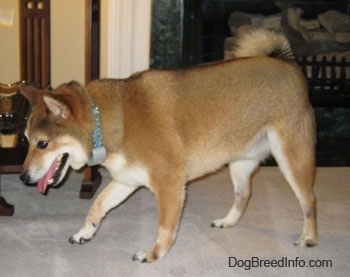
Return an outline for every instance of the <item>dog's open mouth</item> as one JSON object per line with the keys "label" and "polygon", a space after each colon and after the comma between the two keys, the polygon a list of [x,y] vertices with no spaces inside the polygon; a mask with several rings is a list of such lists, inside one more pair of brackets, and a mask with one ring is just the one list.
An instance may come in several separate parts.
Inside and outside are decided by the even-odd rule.
{"label": "dog's open mouth", "polygon": [[59,155],[53,163],[45,175],[38,181],[37,186],[38,190],[42,193],[45,193],[48,186],[49,185],[54,185],[60,181],[63,177],[64,176],[61,177],[62,172],[65,167],[66,170],[66,164],[69,156],[67,152],[63,154]]}

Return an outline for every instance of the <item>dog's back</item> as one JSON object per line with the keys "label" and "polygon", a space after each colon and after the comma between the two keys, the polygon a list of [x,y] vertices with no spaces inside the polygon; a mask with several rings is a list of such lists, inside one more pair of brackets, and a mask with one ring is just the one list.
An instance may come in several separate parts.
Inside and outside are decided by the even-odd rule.
{"label": "dog's back", "polygon": [[[265,135],[269,129],[283,127],[283,132],[291,135],[295,133],[301,134],[296,140],[308,141],[309,146],[313,147],[315,138],[312,107],[309,102],[306,79],[296,64],[291,58],[290,50],[284,40],[280,40],[281,44],[276,44],[277,52],[271,45],[270,52],[279,53],[277,58],[263,56],[238,58],[234,60],[215,63],[191,68],[172,71],[163,71],[151,70],[134,76],[130,83],[126,83],[126,89],[123,93],[130,96],[125,98],[126,111],[133,110],[132,116],[135,123],[135,116],[143,127],[147,126],[148,134],[156,134],[163,136],[162,140],[158,139],[159,146],[156,138],[148,138],[156,145],[160,152],[166,153],[170,145],[176,145],[176,150],[179,155],[183,154],[188,166],[187,174],[190,180],[241,157],[258,137]],[[145,137],[140,134],[146,148]],[[265,37],[269,35],[275,34],[266,32]],[[167,143],[161,143],[167,139]],[[138,131],[134,128],[133,133]]]}

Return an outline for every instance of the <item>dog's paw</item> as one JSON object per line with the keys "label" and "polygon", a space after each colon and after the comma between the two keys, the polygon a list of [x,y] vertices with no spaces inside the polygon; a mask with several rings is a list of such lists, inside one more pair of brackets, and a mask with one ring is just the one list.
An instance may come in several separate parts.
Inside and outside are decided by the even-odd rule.
{"label": "dog's paw", "polygon": [[97,229],[95,225],[91,225],[90,227],[85,227],[80,230],[80,231],[69,238],[69,243],[73,244],[77,243],[78,244],[83,244],[88,241],[90,241],[93,237]]}
{"label": "dog's paw", "polygon": [[218,228],[224,228],[231,227],[235,224],[229,223],[223,218],[221,219],[214,220],[211,224],[211,227]]}
{"label": "dog's paw", "polygon": [[294,245],[299,246],[301,246],[312,247],[316,245],[316,239],[305,235],[302,235],[294,244]]}
{"label": "dog's paw", "polygon": [[138,261],[142,263],[151,263],[156,261],[160,258],[155,255],[154,255],[150,252],[144,251],[140,251],[136,253],[132,258],[133,261]]}
{"label": "dog's paw", "polygon": [[148,262],[147,257],[147,252],[142,251],[138,251],[140,252],[135,253],[133,257],[132,258],[133,261],[138,261],[142,263],[146,263]]}
{"label": "dog's paw", "polygon": [[68,241],[69,241],[70,244],[83,244],[88,241],[92,239],[87,239],[82,237],[78,237],[75,235],[74,235],[70,237]]}

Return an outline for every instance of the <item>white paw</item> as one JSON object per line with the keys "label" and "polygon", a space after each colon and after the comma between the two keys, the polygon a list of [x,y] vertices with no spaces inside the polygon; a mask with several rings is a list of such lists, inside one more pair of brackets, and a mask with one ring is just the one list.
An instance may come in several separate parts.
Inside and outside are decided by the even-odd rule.
{"label": "white paw", "polygon": [[316,239],[314,237],[305,235],[302,235],[294,244],[294,245],[301,246],[312,247],[316,245]]}
{"label": "white paw", "polygon": [[152,263],[157,261],[161,259],[166,254],[164,253],[155,253],[152,251],[149,252],[145,251],[139,251],[132,257],[133,261],[138,261],[142,263]]}
{"label": "white paw", "polygon": [[78,232],[69,238],[69,243],[74,244],[74,243],[81,244],[82,244],[92,239],[95,233],[97,228],[96,226],[92,224],[93,225],[86,226],[83,228]]}
{"label": "white paw", "polygon": [[148,254],[148,252],[144,251],[140,251],[138,252],[132,257],[133,261],[138,261],[142,263],[146,263],[149,262],[147,258]]}
{"label": "white paw", "polygon": [[211,227],[220,228],[233,227],[231,226],[235,225],[230,222],[228,222],[224,219],[226,218],[223,218],[215,220],[211,223]]}

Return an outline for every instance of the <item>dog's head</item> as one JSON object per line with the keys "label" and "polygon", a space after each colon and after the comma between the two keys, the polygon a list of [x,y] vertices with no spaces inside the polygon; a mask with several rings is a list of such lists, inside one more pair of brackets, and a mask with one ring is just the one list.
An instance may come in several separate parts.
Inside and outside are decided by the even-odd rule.
{"label": "dog's head", "polygon": [[85,165],[88,159],[92,147],[91,134],[92,124],[88,112],[84,90],[76,81],[71,83],[62,85],[53,91],[39,90],[30,86],[21,86],[19,91],[27,98],[31,105],[32,109],[27,121],[25,133],[29,143],[29,150],[23,166],[23,171],[20,177],[24,183],[36,183],[40,192],[44,193],[49,185],[53,186],[59,184],[67,173],[69,166],[78,169]]}

